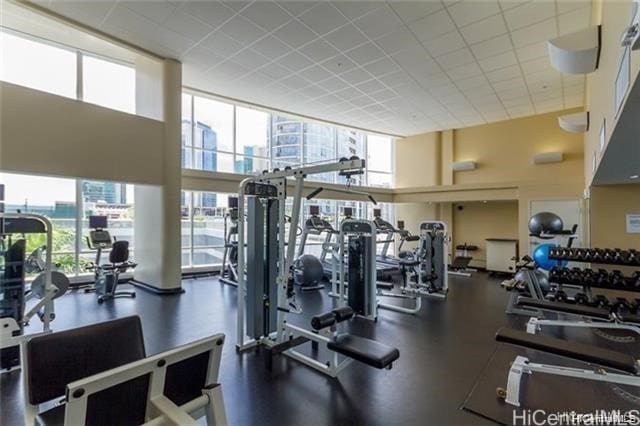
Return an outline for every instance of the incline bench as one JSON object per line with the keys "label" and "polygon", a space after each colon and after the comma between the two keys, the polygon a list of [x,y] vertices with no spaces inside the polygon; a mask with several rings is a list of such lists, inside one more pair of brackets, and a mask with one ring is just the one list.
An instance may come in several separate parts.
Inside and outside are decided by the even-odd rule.
{"label": "incline bench", "polygon": [[[511,366],[509,372],[506,390],[502,388],[497,388],[497,394],[511,405],[520,406],[520,388],[523,374],[531,374],[535,372],[634,386],[640,386],[640,364],[632,355],[543,335],[536,335],[508,328],[500,328],[496,334],[496,341],[506,343],[565,357],[598,366],[594,370],[573,368],[561,366],[532,363],[525,356],[517,356]],[[610,373],[602,368],[614,369],[622,373]]]}
{"label": "incline bench", "polygon": [[[287,323],[285,327],[289,334],[290,340],[270,348],[270,356],[266,359],[270,369],[272,355],[282,353],[332,377],[334,377],[354,360],[379,369],[391,369],[392,363],[399,358],[399,350],[374,340],[346,333],[337,333],[335,325],[354,317],[354,310],[348,306],[334,309],[329,312],[314,316],[311,321],[312,331]],[[323,343],[333,354],[330,361],[323,363],[296,350],[293,348],[309,341],[312,342],[313,348],[317,349],[318,343]],[[347,358],[339,361],[339,354]]]}
{"label": "incline bench", "polygon": [[640,316],[631,314],[616,314],[612,313],[608,310],[595,307],[544,300],[520,296],[517,300],[516,305],[520,308],[531,308],[546,312],[551,312],[578,316],[585,319],[579,321],[557,320],[552,320],[533,317],[528,321],[527,328],[527,332],[533,334],[540,330],[542,326],[555,326],[626,330],[640,335]]}
{"label": "incline bench", "polygon": [[[140,318],[131,316],[115,320],[32,338],[23,345],[24,354],[25,424],[78,426],[88,424],[147,425],[178,424],[183,425],[198,424],[190,414],[204,409],[208,425],[225,425],[226,420],[221,387],[217,382],[224,335],[219,334],[146,358]],[[61,399],[63,403],[41,412],[41,404]]]}

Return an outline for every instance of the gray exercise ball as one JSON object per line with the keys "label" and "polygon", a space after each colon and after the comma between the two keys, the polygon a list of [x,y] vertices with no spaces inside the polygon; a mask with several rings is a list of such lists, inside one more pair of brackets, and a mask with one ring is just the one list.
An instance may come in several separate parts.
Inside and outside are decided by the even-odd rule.
{"label": "gray exercise ball", "polygon": [[556,214],[549,212],[540,212],[531,217],[528,225],[530,234],[537,235],[544,233],[550,234],[559,233],[563,230],[564,226],[562,219]]}
{"label": "gray exercise ball", "polygon": [[533,271],[521,269],[515,275],[515,279],[518,281],[525,281],[525,282],[529,279],[528,274],[532,272],[534,273],[537,280],[543,293],[543,294],[547,294],[550,290],[550,286],[547,274],[540,270]]}

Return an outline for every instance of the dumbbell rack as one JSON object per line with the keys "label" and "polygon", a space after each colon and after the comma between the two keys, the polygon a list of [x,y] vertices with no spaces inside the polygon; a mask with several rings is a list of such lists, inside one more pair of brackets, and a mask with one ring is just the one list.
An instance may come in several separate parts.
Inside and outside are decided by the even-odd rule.
{"label": "dumbbell rack", "polygon": [[622,250],[618,248],[613,249],[587,248],[576,248],[556,247],[549,250],[549,259],[556,260],[563,260],[575,262],[581,262],[612,265],[633,266],[640,266],[640,251],[634,249]]}
{"label": "dumbbell rack", "polygon": [[[550,271],[549,278],[550,282],[559,286],[556,294],[562,293],[562,285],[581,286],[584,291],[582,301],[602,307],[609,307],[609,301],[605,296],[599,295],[592,297],[591,288],[599,288],[618,291],[640,293],[640,271],[636,271],[630,276],[624,276],[620,270],[614,270],[610,272],[604,269],[599,269],[595,271],[591,269],[569,268],[556,267]],[[640,266],[640,252],[634,249],[625,250],[617,249],[605,249],[565,248],[559,247],[550,250],[549,258],[555,260],[563,260],[576,262],[593,263],[605,265]],[[617,298],[617,301],[613,304],[612,309],[617,310],[618,305],[627,306],[638,305],[638,299],[630,304],[623,298]],[[580,303],[576,294],[574,301]]]}

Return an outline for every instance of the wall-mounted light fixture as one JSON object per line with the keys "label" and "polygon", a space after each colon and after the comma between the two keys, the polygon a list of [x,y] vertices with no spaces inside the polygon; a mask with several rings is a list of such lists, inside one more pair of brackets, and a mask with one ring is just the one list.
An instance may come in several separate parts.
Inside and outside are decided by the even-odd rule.
{"label": "wall-mounted light fixture", "polygon": [[555,163],[563,161],[563,153],[558,151],[554,152],[548,152],[535,154],[533,157],[533,164],[542,164]]}
{"label": "wall-mounted light fixture", "polygon": [[551,64],[554,68],[563,73],[574,74],[583,74],[590,73],[596,70],[598,66],[600,51],[600,26],[595,26],[577,32],[564,35],[548,41],[548,52]]}
{"label": "wall-mounted light fixture", "polygon": [[563,115],[558,117],[558,123],[561,128],[566,131],[574,133],[583,133],[589,130],[589,111],[576,113]]}
{"label": "wall-mounted light fixture", "polygon": [[469,171],[474,170],[478,167],[477,166],[476,162],[472,161],[461,161],[457,162],[453,162],[452,167],[453,171],[457,172],[462,171]]}

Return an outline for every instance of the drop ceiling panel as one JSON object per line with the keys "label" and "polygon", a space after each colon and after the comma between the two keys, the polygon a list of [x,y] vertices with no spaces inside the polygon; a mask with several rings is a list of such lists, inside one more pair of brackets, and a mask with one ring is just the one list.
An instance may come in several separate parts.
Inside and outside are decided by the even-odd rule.
{"label": "drop ceiling panel", "polygon": [[406,134],[495,121],[581,105],[584,99],[584,76],[562,76],[549,65],[546,42],[555,36],[588,27],[591,17],[590,0],[523,1],[519,0],[437,1],[236,1],[110,0],[91,2],[71,2],[53,0],[43,3],[44,7],[164,56],[175,57],[185,64],[184,85],[278,109],[393,134]]}

